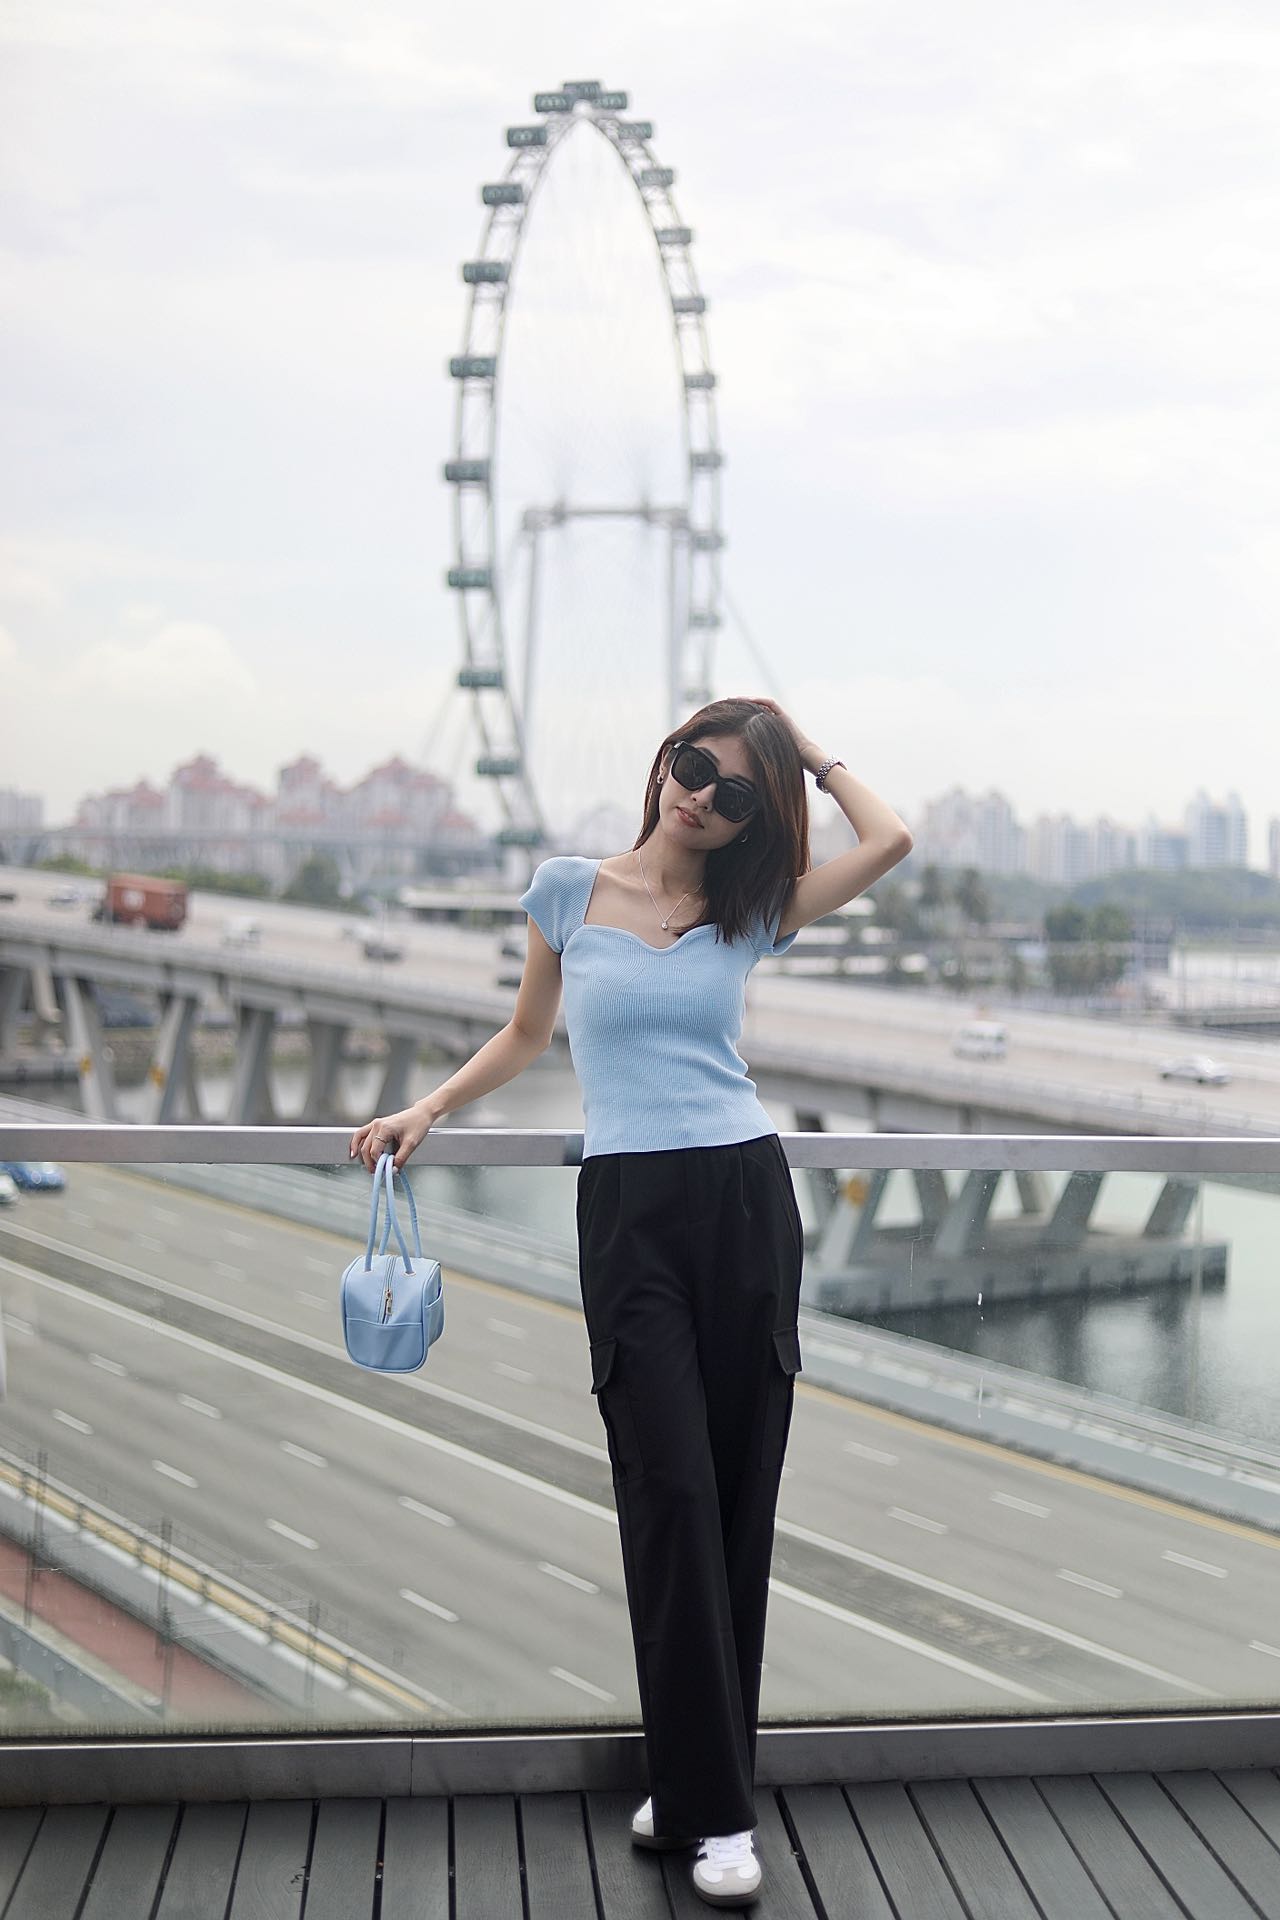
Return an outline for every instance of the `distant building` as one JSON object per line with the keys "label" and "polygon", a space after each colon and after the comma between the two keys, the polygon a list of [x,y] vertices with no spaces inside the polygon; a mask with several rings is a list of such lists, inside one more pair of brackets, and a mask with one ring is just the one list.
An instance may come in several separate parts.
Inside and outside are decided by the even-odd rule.
{"label": "distant building", "polygon": [[82,799],[72,827],[58,837],[64,848],[97,865],[204,867],[227,873],[258,873],[278,885],[290,879],[306,857],[319,852],[336,859],[348,885],[364,885],[371,875],[411,877],[467,871],[492,863],[489,836],[455,805],[447,782],[396,757],[373,769],[349,790],[336,784],[315,757],[305,754],[279,769],[276,794],[270,796],[230,778],[210,754],[198,754],[175,769],[163,791],[146,782]]}
{"label": "distant building", "polygon": [[25,830],[39,829],[43,824],[44,803],[40,796],[22,793],[12,789],[0,789],[0,830]]}
{"label": "distant building", "polygon": [[1017,823],[1010,801],[995,788],[980,796],[972,796],[957,786],[926,805],[916,840],[915,854],[918,864],[952,867],[973,867],[988,873],[1018,872],[1025,859],[1025,833]]}
{"label": "distant building", "polygon": [[1163,826],[1152,816],[1138,832],[1138,865],[1143,868],[1164,871],[1179,871],[1190,866],[1188,834]]}
{"label": "distant building", "polygon": [[1271,818],[1268,831],[1268,871],[1273,878],[1280,880],[1280,816]]}
{"label": "distant building", "polygon": [[1041,815],[1030,829],[1028,868],[1033,877],[1047,884],[1073,885],[1092,877],[1095,872],[1093,835],[1091,829],[1080,824],[1070,815],[1062,814],[1057,816]]}
{"label": "distant building", "polygon": [[1185,823],[1188,846],[1188,863],[1192,868],[1244,867],[1247,863],[1248,823],[1239,795],[1232,791],[1222,803],[1213,802],[1202,788],[1186,808]]}

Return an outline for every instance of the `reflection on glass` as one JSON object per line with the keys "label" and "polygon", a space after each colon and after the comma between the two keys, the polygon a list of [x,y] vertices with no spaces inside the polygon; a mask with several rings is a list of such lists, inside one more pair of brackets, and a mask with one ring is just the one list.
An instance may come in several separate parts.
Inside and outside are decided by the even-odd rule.
{"label": "reflection on glass", "polygon": [[[363,1374],[345,1359],[337,1313],[337,1277],[364,1233],[367,1181],[359,1169],[68,1166],[65,1191],[28,1192],[0,1217],[0,1281],[9,1374],[0,1433],[0,1694],[9,1732],[273,1727],[636,1724],[638,1704],[609,1472],[575,1295],[572,1170],[419,1168],[414,1174],[427,1244],[445,1266],[448,1330],[423,1373],[398,1380]],[[789,1721],[1274,1703],[1280,1683],[1280,1400],[1271,1366],[1280,1199],[1264,1184],[1047,1174],[796,1174],[808,1235],[802,1377],[777,1528],[763,1714]]]}

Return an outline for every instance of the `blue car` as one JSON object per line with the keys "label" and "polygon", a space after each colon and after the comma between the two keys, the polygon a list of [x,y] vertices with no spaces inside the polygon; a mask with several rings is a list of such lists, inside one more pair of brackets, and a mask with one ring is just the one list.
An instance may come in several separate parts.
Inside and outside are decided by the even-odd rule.
{"label": "blue car", "polygon": [[8,1174],[22,1191],[62,1191],[66,1185],[66,1177],[63,1169],[54,1163],[42,1162],[0,1162],[0,1171]]}

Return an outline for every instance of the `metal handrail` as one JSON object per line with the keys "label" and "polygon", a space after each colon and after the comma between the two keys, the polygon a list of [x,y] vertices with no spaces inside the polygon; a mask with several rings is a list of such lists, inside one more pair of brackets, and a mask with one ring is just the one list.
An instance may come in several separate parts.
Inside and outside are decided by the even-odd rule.
{"label": "metal handrail", "polygon": [[[780,1141],[790,1166],[846,1170],[1139,1172],[1189,1176],[1240,1175],[1280,1177],[1280,1136],[1228,1137],[1043,1134],[837,1133],[779,1132]],[[141,1125],[62,1121],[0,1121],[0,1159],[52,1158],[110,1164],[341,1164],[347,1161],[352,1128],[331,1126]],[[583,1133],[578,1130],[435,1127],[414,1154],[414,1165],[577,1166],[582,1161]]]}

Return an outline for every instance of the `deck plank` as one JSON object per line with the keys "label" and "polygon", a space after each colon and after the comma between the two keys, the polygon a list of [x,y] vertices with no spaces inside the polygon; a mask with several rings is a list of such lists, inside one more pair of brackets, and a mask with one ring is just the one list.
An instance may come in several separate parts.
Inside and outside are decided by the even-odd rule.
{"label": "deck plank", "polygon": [[85,1891],[112,1810],[104,1804],[61,1806],[48,1809],[32,1845],[6,1913],[6,1920],[49,1920],[76,1912]]}
{"label": "deck plank", "polygon": [[546,1792],[521,1797],[520,1810],[528,1920],[599,1920],[580,1793],[572,1792]]}
{"label": "deck plank", "polygon": [[1265,1920],[1280,1920],[1280,1849],[1271,1842],[1217,1778],[1207,1771],[1160,1775],[1160,1782],[1207,1845],[1257,1907]]}
{"label": "deck plank", "polygon": [[394,1797],[386,1801],[383,1860],[381,1920],[450,1920],[449,1806],[444,1797],[426,1798]]}
{"label": "deck plank", "polygon": [[846,1800],[838,1787],[817,1785],[785,1788],[783,1798],[827,1920],[896,1920],[880,1880]]}
{"label": "deck plank", "polygon": [[44,1816],[45,1809],[32,1808],[7,1808],[0,1811],[0,1909],[10,1895],[20,1875],[38,1829]]}
{"label": "deck plank", "polygon": [[515,1813],[515,1801],[512,1795],[457,1796],[453,1802],[456,1920],[524,1920]]}
{"label": "deck plank", "polygon": [[1158,1870],[1175,1895],[1190,1912],[1207,1920],[1258,1920],[1251,1902],[1247,1901],[1179,1809],[1150,1774],[1099,1775],[1097,1782],[1150,1859],[1159,1863]]}
{"label": "deck plank", "polygon": [[1184,1911],[1169,1892],[1094,1781],[1086,1776],[1045,1776],[1036,1782],[1048,1805],[1103,1894],[1122,1920],[1141,1915],[1143,1920],[1187,1920]]}
{"label": "deck plank", "polygon": [[1077,1853],[1031,1781],[1014,1777],[977,1779],[972,1784],[1047,1920],[1115,1920],[1115,1910],[1104,1900]]}
{"label": "deck plank", "polygon": [[1033,1900],[968,1780],[920,1782],[910,1788],[911,1797],[938,1849],[964,1905],[981,1920],[1041,1920]]}
{"label": "deck plank", "polygon": [[845,1793],[894,1907],[910,1920],[969,1920],[944,1872],[925,1829],[901,1782],[879,1782],[846,1786]]}
{"label": "deck plank", "polygon": [[1275,1845],[1280,1848],[1280,1781],[1274,1773],[1264,1770],[1219,1770],[1218,1778]]}
{"label": "deck plank", "polygon": [[177,1803],[168,1805],[141,1805],[116,1808],[91,1881],[89,1893],[79,1920],[118,1920],[132,1911],[149,1915],[158,1890],[179,1815]]}
{"label": "deck plank", "polygon": [[307,1881],[306,1920],[372,1920],[383,1809],[380,1799],[339,1799],[321,1801],[318,1810]]}
{"label": "deck plank", "polygon": [[312,1801],[293,1801],[258,1801],[250,1806],[238,1868],[229,1920],[300,1920],[314,1813]]}
{"label": "deck plank", "polygon": [[185,1806],[155,1920],[225,1920],[248,1810],[245,1802]]}
{"label": "deck plank", "polygon": [[[670,1920],[670,1906],[665,1892],[660,1854],[632,1846],[629,1825],[637,1804],[635,1793],[595,1792],[586,1794],[586,1816],[604,1920]],[[674,1857],[692,1862],[692,1850]]]}

